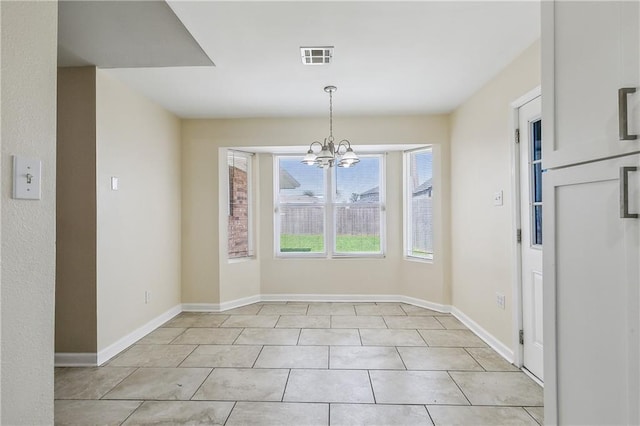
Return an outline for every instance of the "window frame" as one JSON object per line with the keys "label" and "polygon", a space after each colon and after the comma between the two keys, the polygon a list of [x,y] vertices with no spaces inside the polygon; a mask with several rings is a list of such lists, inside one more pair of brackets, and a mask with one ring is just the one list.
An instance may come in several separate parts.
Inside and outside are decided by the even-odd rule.
{"label": "window frame", "polygon": [[[273,191],[274,213],[274,254],[276,258],[323,258],[327,259],[358,258],[384,258],[386,254],[386,173],[386,153],[366,153],[358,156],[362,158],[378,157],[379,161],[379,185],[380,233],[380,252],[354,252],[348,253],[337,252],[336,243],[337,239],[336,218],[337,207],[343,206],[349,203],[335,202],[336,180],[336,172],[333,168],[323,169],[323,176],[324,200],[320,203],[279,203],[280,158],[303,158],[298,154],[273,154]],[[280,252],[281,227],[279,214],[282,205],[293,206],[322,206],[324,215],[323,229],[324,247],[324,252]]]}
{"label": "window frame", "polygon": [[[227,240],[227,245],[226,256],[229,263],[239,262],[244,260],[256,258],[255,246],[254,211],[255,207],[254,202],[254,160],[255,154],[250,152],[242,151],[234,149],[226,149],[226,162],[227,168],[226,172],[227,180],[227,213],[226,218]],[[232,198],[231,189],[232,183],[230,180],[228,171],[230,154],[236,155],[244,158],[247,163],[247,218],[248,222],[247,233],[247,255],[231,257],[228,249],[229,233],[229,226],[230,222]]]}
{"label": "window frame", "polygon": [[[436,210],[435,206],[437,193],[433,191],[436,181],[434,172],[435,160],[434,145],[425,145],[418,148],[403,151],[403,216],[404,220],[403,227],[403,257],[407,260],[430,263],[432,263],[436,254],[434,233],[435,225],[435,214]],[[432,196],[431,194],[433,212],[432,216],[431,229],[433,243],[432,252],[423,256],[417,255],[413,252],[413,208],[411,204],[412,200],[411,169],[410,156],[423,151],[430,151],[432,156],[432,173],[431,177],[432,181]]]}

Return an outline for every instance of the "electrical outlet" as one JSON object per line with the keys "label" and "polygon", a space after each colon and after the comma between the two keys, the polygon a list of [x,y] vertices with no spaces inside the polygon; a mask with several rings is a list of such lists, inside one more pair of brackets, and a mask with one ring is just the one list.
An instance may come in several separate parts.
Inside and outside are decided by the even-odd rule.
{"label": "electrical outlet", "polygon": [[149,291],[145,291],[145,304],[149,304],[151,300],[151,292]]}
{"label": "electrical outlet", "polygon": [[500,308],[504,310],[505,308],[505,295],[498,292],[496,292],[496,303]]}

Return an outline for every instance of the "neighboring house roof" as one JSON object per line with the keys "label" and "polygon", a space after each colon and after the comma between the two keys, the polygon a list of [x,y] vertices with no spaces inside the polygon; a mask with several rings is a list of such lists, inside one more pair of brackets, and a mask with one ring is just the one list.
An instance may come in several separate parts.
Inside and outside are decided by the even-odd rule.
{"label": "neighboring house roof", "polygon": [[279,183],[280,189],[294,189],[299,187],[300,183],[292,176],[285,170],[281,168],[280,170]]}
{"label": "neighboring house roof", "polygon": [[377,186],[375,187],[370,189],[360,194],[359,193],[358,201],[374,201],[379,200],[379,187]]}
{"label": "neighboring house roof", "polygon": [[360,194],[361,198],[363,196],[368,196],[375,195],[379,194],[379,187],[377,186],[375,187],[370,189]]}
{"label": "neighboring house roof", "polygon": [[432,179],[429,179],[423,183],[416,188],[414,190],[412,194],[414,197],[417,196],[425,194],[430,194],[432,190]]}

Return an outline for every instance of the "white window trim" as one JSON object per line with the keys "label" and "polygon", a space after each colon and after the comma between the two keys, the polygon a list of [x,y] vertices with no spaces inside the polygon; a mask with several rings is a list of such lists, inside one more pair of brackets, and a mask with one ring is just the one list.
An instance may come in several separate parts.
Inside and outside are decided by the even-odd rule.
{"label": "white window trim", "polygon": [[[430,255],[418,256],[412,253],[412,239],[410,235],[412,220],[412,210],[409,204],[411,197],[409,193],[411,189],[410,178],[410,174],[411,168],[409,162],[410,155],[414,153],[426,150],[431,150],[432,156],[432,171],[433,169],[434,149],[433,145],[426,145],[421,147],[409,150],[403,151],[403,217],[404,221],[403,228],[403,256],[405,260],[426,263],[434,263],[435,247]],[[432,194],[433,204],[435,205],[437,193]],[[435,188],[435,177],[432,172],[432,181]],[[435,224],[432,222],[432,231]]]}
{"label": "white window trim", "polygon": [[[230,206],[231,202],[230,185],[228,173],[228,157],[230,153],[245,157],[247,162],[247,194],[248,216],[248,236],[247,255],[243,256],[229,257],[228,248],[227,249],[227,263],[237,263],[256,258],[255,245],[255,230],[254,221],[255,217],[254,186],[254,166],[255,154],[250,152],[242,151],[227,148],[225,162],[227,165],[226,171],[227,181],[227,214],[226,218],[227,226],[227,231],[229,226]],[[227,233],[227,239],[229,238]]]}
{"label": "white window trim", "polygon": [[380,161],[380,168],[379,172],[380,182],[379,188],[380,192],[380,252],[373,253],[367,252],[337,253],[335,245],[336,239],[335,218],[336,206],[347,204],[333,202],[333,192],[335,188],[335,180],[332,176],[334,172],[332,168],[323,172],[325,195],[323,203],[285,203],[289,205],[322,205],[324,209],[324,252],[311,253],[291,252],[280,252],[280,221],[278,216],[280,205],[278,201],[279,175],[279,158],[294,157],[300,157],[300,155],[290,154],[273,154],[273,176],[274,234],[273,249],[276,258],[283,259],[299,258],[308,259],[337,259],[386,258],[386,172],[386,153],[370,153],[361,155],[359,157],[378,157]]}

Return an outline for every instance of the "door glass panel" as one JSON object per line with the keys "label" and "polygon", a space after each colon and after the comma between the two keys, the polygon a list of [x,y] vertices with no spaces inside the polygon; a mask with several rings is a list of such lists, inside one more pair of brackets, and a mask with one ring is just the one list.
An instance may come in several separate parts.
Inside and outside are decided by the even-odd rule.
{"label": "door glass panel", "polygon": [[542,206],[537,204],[534,208],[534,224],[533,245],[542,245]]}
{"label": "door glass panel", "polygon": [[530,193],[531,229],[531,244],[535,246],[542,246],[542,176],[543,172],[542,168],[541,119],[530,123],[530,185],[531,189]]}
{"label": "door glass panel", "polygon": [[532,158],[534,161],[541,160],[542,158],[541,132],[541,120],[536,121],[531,124],[532,128],[532,149],[533,153]]}
{"label": "door glass panel", "polygon": [[542,167],[541,163],[533,164],[533,171],[532,175],[533,181],[533,190],[534,188],[533,196],[533,200],[535,203],[542,202]]}

